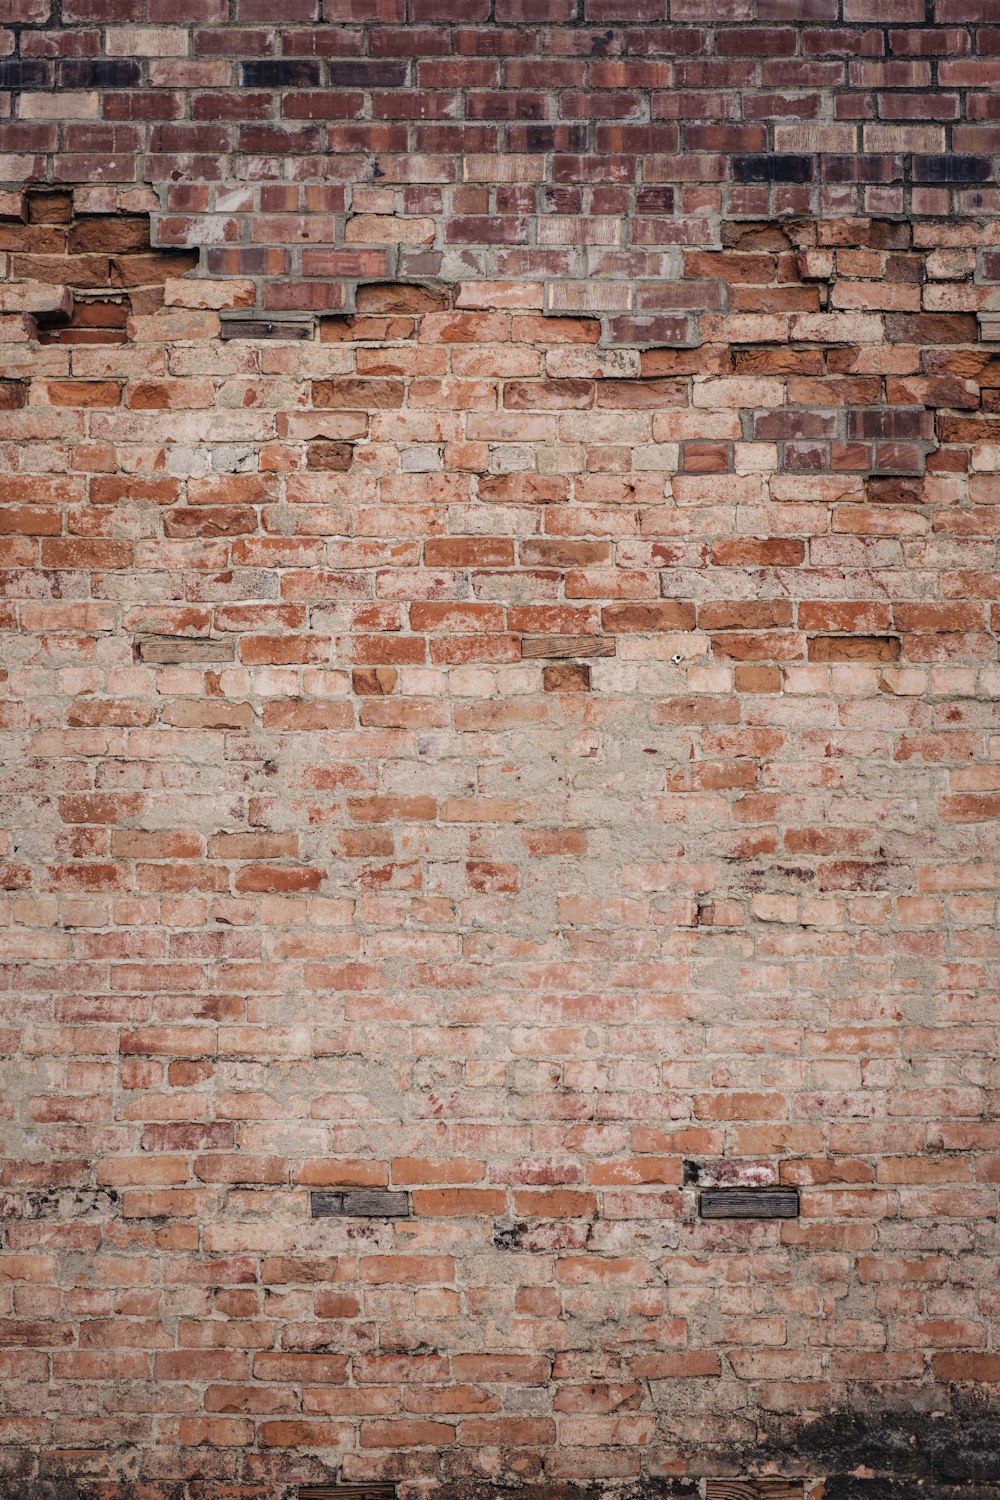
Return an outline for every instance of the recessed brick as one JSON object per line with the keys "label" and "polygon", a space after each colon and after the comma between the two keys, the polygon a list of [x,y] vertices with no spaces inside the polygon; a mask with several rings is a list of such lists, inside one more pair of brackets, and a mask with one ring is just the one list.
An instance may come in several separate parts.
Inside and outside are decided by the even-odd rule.
{"label": "recessed brick", "polygon": [[543,667],[543,687],[545,692],[555,693],[570,692],[589,692],[591,687],[591,670],[588,664],[567,662]]}
{"label": "recessed brick", "polygon": [[307,467],[312,470],[344,472],[350,469],[353,459],[353,445],[345,442],[316,441],[309,444],[307,451]]}
{"label": "recessed brick", "polygon": [[900,655],[900,642],[897,637],[883,636],[819,636],[810,638],[808,642],[808,657],[810,661],[825,662],[889,662],[897,660]]}

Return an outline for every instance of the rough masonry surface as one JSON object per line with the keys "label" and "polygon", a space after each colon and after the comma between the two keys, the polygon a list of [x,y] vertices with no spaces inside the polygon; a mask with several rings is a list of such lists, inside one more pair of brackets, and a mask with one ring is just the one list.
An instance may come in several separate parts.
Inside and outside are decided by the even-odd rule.
{"label": "rough masonry surface", "polygon": [[1000,408],[997,14],[981,0],[552,0],[246,0],[6,0],[0,28],[0,1282],[0,1495],[5,1500],[295,1500],[299,1486],[387,1481],[409,1500],[994,1500],[1000,1485],[997,992]]}

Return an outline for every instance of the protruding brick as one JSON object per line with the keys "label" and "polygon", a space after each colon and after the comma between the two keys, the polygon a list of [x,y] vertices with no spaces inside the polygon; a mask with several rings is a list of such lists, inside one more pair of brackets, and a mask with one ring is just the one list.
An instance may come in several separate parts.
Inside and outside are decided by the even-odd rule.
{"label": "protruding brick", "polygon": [[73,304],[72,294],[68,287],[39,281],[12,281],[0,287],[0,313],[5,314],[29,313],[40,314],[50,317],[69,317]]}

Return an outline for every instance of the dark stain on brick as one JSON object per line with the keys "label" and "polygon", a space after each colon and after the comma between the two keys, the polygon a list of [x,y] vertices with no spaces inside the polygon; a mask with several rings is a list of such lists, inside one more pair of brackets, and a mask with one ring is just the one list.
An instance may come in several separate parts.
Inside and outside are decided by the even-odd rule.
{"label": "dark stain on brick", "polygon": [[[114,1215],[118,1214],[120,1195],[116,1190],[110,1188],[88,1189],[54,1188],[26,1194],[24,1218],[31,1220],[47,1220],[52,1219],[67,1220]],[[4,1497],[0,1490],[0,1500]]]}
{"label": "dark stain on brick", "polygon": [[939,1385],[916,1387],[905,1392],[906,1410],[888,1408],[878,1390],[860,1391],[850,1410],[833,1411],[814,1421],[779,1415],[768,1421],[752,1459],[754,1470],[773,1462],[786,1472],[826,1478],[823,1500],[988,1500],[995,1500],[1000,1482],[1000,1406],[980,1392]]}

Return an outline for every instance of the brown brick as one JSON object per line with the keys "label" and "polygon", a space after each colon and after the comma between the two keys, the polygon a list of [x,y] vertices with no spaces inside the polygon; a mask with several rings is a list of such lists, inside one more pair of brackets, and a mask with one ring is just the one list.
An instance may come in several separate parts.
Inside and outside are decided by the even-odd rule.
{"label": "brown brick", "polygon": [[813,661],[863,661],[886,662],[898,660],[900,653],[899,638],[888,636],[857,635],[853,636],[823,636],[811,637],[808,642],[808,658]]}

